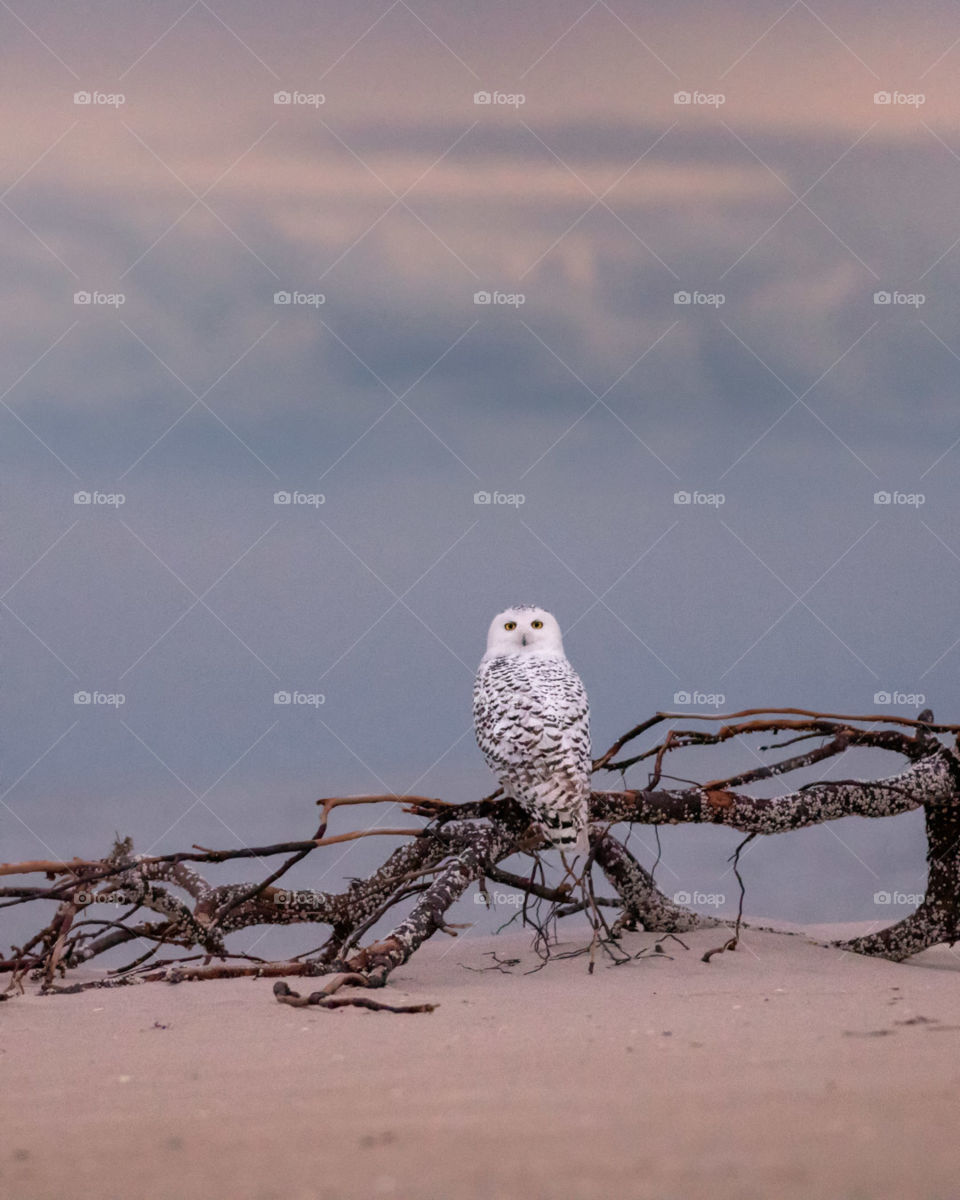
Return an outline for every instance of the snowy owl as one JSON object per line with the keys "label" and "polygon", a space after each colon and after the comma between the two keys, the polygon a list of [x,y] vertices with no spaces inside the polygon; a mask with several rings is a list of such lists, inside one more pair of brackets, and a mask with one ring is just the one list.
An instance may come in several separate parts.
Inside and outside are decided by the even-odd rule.
{"label": "snowy owl", "polygon": [[507,609],[493,619],[474,685],[473,710],[477,742],[489,766],[497,774],[506,794],[516,800],[534,819],[553,846],[587,851],[591,756],[588,701],[583,684],[564,654],[560,629],[554,616],[537,606],[519,605]]}

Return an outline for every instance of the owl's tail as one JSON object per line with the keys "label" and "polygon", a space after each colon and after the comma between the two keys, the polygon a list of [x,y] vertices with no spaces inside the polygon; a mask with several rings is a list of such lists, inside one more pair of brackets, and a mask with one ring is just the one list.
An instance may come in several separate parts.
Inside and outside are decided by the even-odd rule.
{"label": "owl's tail", "polygon": [[585,822],[574,819],[571,814],[556,813],[548,820],[541,819],[540,823],[545,835],[553,846],[563,851],[588,853],[590,848],[588,829]]}
{"label": "owl's tail", "polygon": [[588,830],[590,793],[588,779],[574,780],[561,776],[547,779],[520,789],[512,788],[508,780],[502,780],[505,791],[520,803],[534,820],[545,838],[552,846],[564,851],[588,853],[590,847]]}

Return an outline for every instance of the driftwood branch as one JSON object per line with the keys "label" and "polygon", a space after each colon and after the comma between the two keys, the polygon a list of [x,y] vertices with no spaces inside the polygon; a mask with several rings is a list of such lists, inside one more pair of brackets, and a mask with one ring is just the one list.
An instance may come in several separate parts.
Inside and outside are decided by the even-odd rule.
{"label": "driftwood branch", "polygon": [[[320,825],[312,839],[222,850],[201,847],[166,855],[137,855],[130,840],[119,841],[103,859],[37,860],[0,865],[11,885],[0,887],[0,906],[53,903],[54,913],[30,940],[0,959],[0,971],[10,974],[9,996],[31,975],[48,991],[246,976],[328,976],[327,985],[304,998],[277,984],[277,1001],[294,1005],[388,1007],[366,997],[333,995],[344,987],[377,988],[428,939],[438,932],[457,935],[446,914],[472,884],[491,880],[524,894],[523,919],[535,925],[545,945],[545,920],[530,914],[546,906],[549,921],[586,910],[597,930],[589,953],[635,928],[671,934],[721,922],[690,912],[661,893],[652,876],[630,852],[620,830],[633,824],[717,824],[764,837],[853,815],[876,818],[924,808],[928,843],[928,886],[919,910],[886,930],[841,944],[850,950],[900,961],[931,945],[960,938],[960,764],[955,743],[941,740],[960,731],[960,726],[937,724],[928,710],[915,719],[871,715],[858,717],[796,709],[748,710],[726,715],[658,713],[621,736],[594,764],[595,771],[621,771],[652,759],[648,786],[594,791],[591,797],[591,853],[586,867],[552,886],[538,869],[540,844],[524,811],[499,792],[464,805],[420,796],[386,795],[323,798]],[[776,748],[808,744],[780,760],[679,789],[658,787],[665,757],[680,748],[716,746],[737,737],[764,733],[791,735]],[[286,872],[327,846],[376,834],[404,839],[376,872],[336,893],[282,887]],[[899,772],[877,780],[832,780],[806,785],[772,799],[753,796],[742,790],[757,782],[796,772],[864,745],[896,754],[907,763]],[[230,953],[228,936],[251,925],[326,925],[327,941],[318,949],[290,961],[269,963]],[[327,834],[328,821],[340,807],[397,804],[422,824]],[[281,862],[254,881],[213,886],[199,873],[201,864],[282,857]],[[138,959],[104,979],[73,985],[57,982],[110,950],[137,941]],[[626,759],[617,758],[625,747],[668,721],[685,723]],[[364,946],[363,939],[396,909],[400,917],[389,932]],[[503,861],[519,853],[533,864],[528,875],[506,869]],[[603,873],[617,899],[596,895],[592,871]],[[599,906],[619,906],[619,917],[608,925]],[[118,916],[102,917],[106,903],[127,909]],[[37,875],[46,877],[45,887],[26,882]],[[179,957],[156,960],[163,947]],[[398,1011],[428,1011],[429,1006],[408,1006]]]}

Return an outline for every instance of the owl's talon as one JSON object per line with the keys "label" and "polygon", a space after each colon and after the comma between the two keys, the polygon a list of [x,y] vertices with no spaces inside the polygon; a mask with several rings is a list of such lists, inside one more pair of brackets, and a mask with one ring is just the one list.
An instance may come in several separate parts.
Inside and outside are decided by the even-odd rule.
{"label": "owl's talon", "polygon": [[517,845],[517,851],[525,853],[534,853],[544,847],[545,841],[544,833],[538,824],[532,823],[525,831],[518,840]]}

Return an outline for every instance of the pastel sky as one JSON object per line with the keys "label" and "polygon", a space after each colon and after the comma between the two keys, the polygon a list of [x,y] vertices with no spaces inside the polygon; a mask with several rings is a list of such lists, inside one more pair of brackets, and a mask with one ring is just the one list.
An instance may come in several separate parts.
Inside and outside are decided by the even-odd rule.
{"label": "pastel sky", "polygon": [[[0,240],[4,674],[2,858],[101,853],[116,829],[155,851],[308,836],[318,795],[396,789],[466,800],[491,786],[470,731],[470,683],[491,614],[517,600],[553,609],[591,697],[596,748],[684,692],[723,697],[723,709],[767,703],[871,713],[886,692],[911,716],[921,695],[942,720],[960,720],[957,475],[960,458],[960,11],[948,3],[408,3],[0,2]],[[750,908],[798,920],[875,917],[874,891],[923,890],[922,826],[907,817],[876,823],[850,821],[750,848]],[[728,834],[666,830],[660,875],[666,890],[730,890]],[[678,775],[709,778],[764,756],[755,744],[677,760]],[[323,863],[325,885],[368,870],[390,844],[365,842]],[[819,774],[883,773],[897,765],[865,754]],[[282,690],[324,696],[323,706],[275,706]],[[124,696],[123,706],[74,704],[82,691]],[[300,491],[324,503],[276,505],[273,493]],[[75,504],[75,492],[123,497],[123,504]],[[633,844],[653,861],[652,831],[638,830]],[[474,503],[477,492],[522,498],[522,503]]]}

